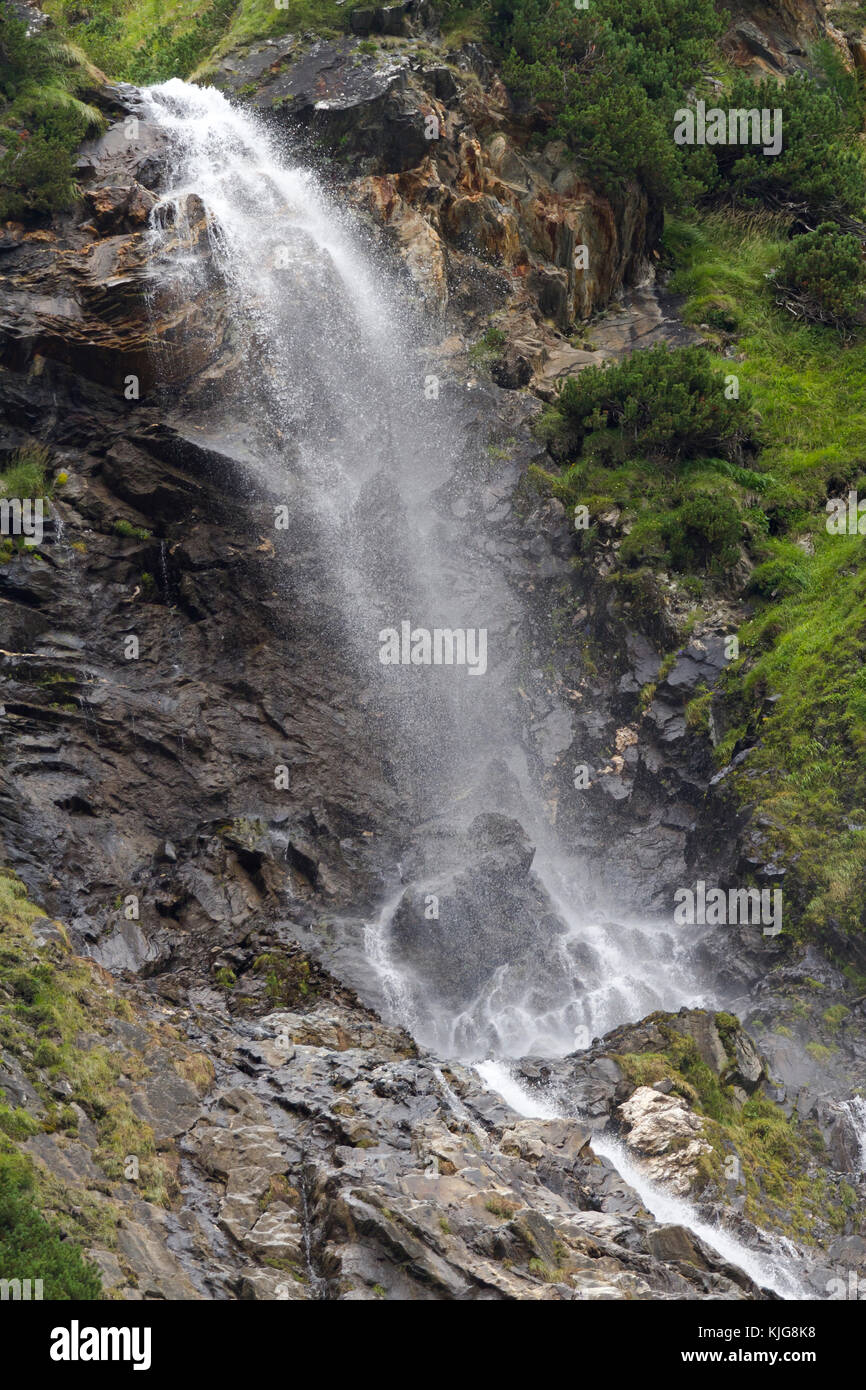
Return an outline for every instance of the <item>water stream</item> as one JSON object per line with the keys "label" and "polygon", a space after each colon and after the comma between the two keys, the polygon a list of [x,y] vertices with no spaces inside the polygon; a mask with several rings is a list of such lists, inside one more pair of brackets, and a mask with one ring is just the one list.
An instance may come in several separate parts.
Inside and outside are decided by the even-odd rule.
{"label": "water stream", "polygon": [[[447,505],[455,481],[485,481],[478,440],[462,424],[459,387],[431,395],[426,350],[436,330],[411,314],[400,281],[353,216],[330,200],[314,173],[298,165],[253,116],[232,107],[220,93],[173,80],[146,93],[147,115],[168,133],[171,151],[166,189],[151,221],[153,293],[206,304],[224,297],[227,340],[244,364],[201,427],[246,468],[251,486],[291,512],[293,559],[321,589],[322,650],[342,650],[420,849],[409,875],[394,865],[394,890],[366,931],[366,955],[379,984],[384,1010],[442,1056],[474,1062],[485,1081],[524,1114],[528,1103],[502,1061],[530,1053],[560,1056],[589,1045],[593,1037],[651,1011],[713,1002],[669,922],[637,918],[586,894],[587,869],[556,838],[524,735],[517,667],[532,641],[531,615],[487,540],[481,508],[459,522]],[[689,1204],[653,1190],[621,1148],[595,1139],[659,1219],[688,1225],[730,1260],[789,1297],[795,1290],[773,1262],[699,1220]],[[535,849],[531,887],[472,882],[478,815],[516,819]],[[420,954],[395,949],[407,892],[453,904],[455,912],[414,927],[435,939]],[[422,635],[466,633],[465,659],[436,665]],[[517,930],[518,919],[531,921],[537,936],[508,956],[487,958],[492,944]],[[383,632],[400,632],[410,626],[411,652],[394,664],[382,663]],[[461,904],[479,904],[492,936],[465,930]],[[204,214],[206,255],[199,244]]]}
{"label": "water stream", "polygon": [[[722,1226],[701,1219],[691,1202],[662,1189],[647,1177],[640,1164],[621,1142],[607,1135],[594,1135],[592,1141],[593,1151],[600,1157],[607,1158],[638,1195],[645,1208],[660,1223],[686,1227],[729,1263],[741,1269],[760,1286],[772,1290],[784,1299],[800,1299],[815,1296],[804,1288],[796,1274],[804,1256],[789,1240],[762,1235],[763,1249],[755,1250]],[[511,1108],[527,1118],[554,1119],[559,1113],[554,1103],[546,1096],[529,1091],[518,1082],[507,1065],[499,1062],[485,1062],[475,1069],[489,1088],[498,1092]]]}

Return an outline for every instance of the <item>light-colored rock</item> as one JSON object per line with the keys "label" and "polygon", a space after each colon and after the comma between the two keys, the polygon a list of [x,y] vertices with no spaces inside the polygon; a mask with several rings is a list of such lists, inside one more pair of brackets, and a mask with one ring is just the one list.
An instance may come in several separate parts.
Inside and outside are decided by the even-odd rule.
{"label": "light-colored rock", "polygon": [[712,1147],[703,1136],[703,1124],[682,1096],[664,1094],[649,1087],[638,1088],[618,1112],[627,1129],[626,1144],[641,1160],[648,1177],[678,1195],[685,1195],[691,1190],[699,1157],[712,1151]]}

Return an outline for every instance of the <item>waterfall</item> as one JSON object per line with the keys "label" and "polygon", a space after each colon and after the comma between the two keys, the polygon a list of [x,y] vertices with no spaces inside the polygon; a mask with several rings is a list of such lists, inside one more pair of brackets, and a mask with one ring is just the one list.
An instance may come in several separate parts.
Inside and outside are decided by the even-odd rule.
{"label": "waterfall", "polygon": [[801,1299],[814,1297],[797,1278],[796,1268],[803,1263],[802,1253],[790,1242],[784,1238],[775,1239],[764,1233],[762,1239],[766,1249],[761,1251],[754,1250],[722,1226],[704,1221],[696,1214],[693,1204],[684,1198],[674,1196],[649,1180],[621,1143],[606,1136],[593,1139],[592,1146],[595,1153],[610,1160],[621,1176],[639,1195],[643,1204],[657,1222],[685,1226],[727,1262],[740,1268],[758,1285],[772,1290],[785,1299]]}
{"label": "waterfall", "polygon": [[[438,379],[430,352],[436,329],[408,301],[405,282],[363,227],[254,115],[234,109],[219,92],[173,80],[145,92],[146,113],[169,137],[168,173],[150,228],[150,270],[153,296],[197,306],[203,322],[220,320],[224,349],[237,363],[196,428],[230,454],[248,479],[251,494],[288,509],[293,567],[320,596],[323,645],[343,652],[414,841],[407,864],[393,866],[391,887],[365,933],[366,966],[377,978],[382,1009],[440,1055],[464,1059],[520,1113],[553,1119],[554,1107],[526,1098],[503,1060],[531,1053],[561,1056],[588,1046],[594,1037],[650,1011],[711,1004],[688,950],[668,920],[636,917],[587,890],[589,869],[558,841],[540,786],[518,690],[520,663],[532,646],[532,616],[489,538],[482,499],[489,479],[477,428],[466,421],[473,384]],[[597,1152],[608,1154],[657,1219],[686,1224],[724,1257],[788,1297],[800,1288],[775,1256],[760,1254],[699,1219],[691,1205],[655,1190],[620,1146],[594,1139]],[[422,637],[437,632],[466,633],[465,661],[433,662]],[[383,662],[382,631],[403,635],[408,624],[412,649],[393,664]],[[536,850],[531,875],[521,866],[524,834]],[[449,914],[424,916],[423,905],[442,898]],[[456,493],[466,502],[459,512],[448,504]]]}
{"label": "waterfall", "polygon": [[[346,654],[386,765],[416,832],[416,873],[400,882],[395,865],[394,896],[366,932],[368,954],[386,1007],[440,1054],[470,1058],[570,1052],[617,1024],[653,1010],[705,1001],[670,922],[631,920],[614,906],[590,902],[587,868],[557,842],[524,734],[518,665],[532,643],[531,616],[489,540],[480,499],[490,474],[476,431],[461,417],[472,387],[445,381],[438,393],[429,391],[431,325],[407,305],[406,287],[353,215],[330,198],[313,172],[300,166],[256,117],[232,107],[219,92],[172,80],[146,93],[147,113],[167,134],[170,152],[165,190],[151,218],[150,268],[154,294],[197,305],[216,319],[223,301],[226,340],[242,364],[199,429],[225,446],[246,470],[251,487],[290,511],[292,554],[304,556],[310,586],[322,583],[322,635]],[[532,878],[513,887],[494,874],[479,885],[475,863],[478,817],[494,813],[517,821],[536,850]],[[466,633],[467,665],[407,661],[383,665],[380,633]],[[445,892],[450,912],[427,920],[422,905]],[[457,518],[448,504],[463,489],[469,515]],[[487,819],[490,836],[511,834]],[[472,928],[472,912],[489,931]]]}
{"label": "waterfall", "polygon": [[854,1130],[856,1134],[859,1147],[859,1172],[866,1174],[866,1098],[857,1094],[842,1104],[843,1108],[847,1109]]}

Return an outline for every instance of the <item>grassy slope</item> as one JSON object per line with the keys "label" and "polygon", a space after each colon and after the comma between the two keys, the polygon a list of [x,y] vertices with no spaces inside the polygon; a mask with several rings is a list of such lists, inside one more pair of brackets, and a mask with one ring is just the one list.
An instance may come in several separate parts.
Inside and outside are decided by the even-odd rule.
{"label": "grassy slope", "polygon": [[310,31],[327,36],[344,31],[354,4],[337,5],[334,0],[286,0],[287,8],[277,8],[273,0],[144,0],[102,0],[83,9],[78,0],[45,0],[44,7],[64,33],[71,35],[110,77],[142,84],[163,81],[173,76],[186,77],[227,53],[260,38]]}
{"label": "grassy slope", "polygon": [[[866,498],[866,332],[843,344],[834,329],[799,324],[776,305],[767,281],[786,242],[780,221],[772,215],[715,212],[667,222],[663,251],[673,272],[670,288],[685,295],[684,317],[707,336],[718,372],[737,375],[759,418],[760,452],[748,470],[705,459],[675,465],[641,457],[618,458],[586,448],[561,473],[533,469],[534,481],[568,505],[585,504],[594,522],[613,506],[620,508],[625,531],[612,581],[651,616],[658,600],[655,576],[679,569],[670,544],[671,520],[688,500],[709,494],[717,516],[730,518],[754,567],[745,587],[755,615],[740,630],[741,656],[725,673],[726,729],[716,753],[721,766],[740,748],[758,743],[733,779],[741,800],[754,805],[766,837],[765,851],[789,867],[786,890],[788,925],[807,935],[832,925],[849,933],[863,930],[863,883],[866,873],[866,553],[862,537],[828,535],[826,501],[854,490]],[[692,564],[675,578],[680,595],[695,602],[694,616],[716,592],[729,593],[737,581],[719,560],[718,544],[711,560]],[[686,714],[691,728],[708,727],[710,696],[695,698]],[[544,427],[556,447],[555,410]]]}
{"label": "grassy slope", "polygon": [[[129,1094],[148,1069],[140,1056],[118,1046],[118,1028],[135,1018],[128,1003],[112,990],[104,971],[72,953],[58,923],[57,938],[40,945],[32,926],[45,915],[27,899],[23,886],[5,870],[0,868],[0,1056],[5,1067],[18,1070],[33,1088],[40,1101],[21,1109],[0,1098],[0,1277],[44,1278],[46,1298],[101,1297],[99,1276],[77,1253],[91,1246],[112,1248],[120,1212],[109,1195],[123,1179],[128,1155],[135,1154],[141,1167],[134,1195],[167,1206],[174,1186],[168,1162],[158,1151],[151,1128],[134,1112]],[[87,1187],[60,1182],[47,1168],[33,1163],[19,1145],[33,1136],[52,1134],[60,1148],[76,1139],[81,1123],[94,1126],[96,1142],[91,1152],[106,1178],[99,1200]],[[60,1216],[62,1226],[41,1220],[39,1210]]]}
{"label": "grassy slope", "polygon": [[[705,322],[709,307],[721,300],[737,319],[737,350],[746,359],[735,368],[752,390],[764,425],[761,464],[774,480],[760,499],[771,526],[762,546],[766,559],[752,577],[757,614],[741,633],[743,657],[728,673],[726,684],[739,719],[717,751],[724,762],[750,722],[762,740],[740,777],[740,791],[771,820],[770,841],[789,862],[797,856],[796,877],[809,890],[802,922],[805,929],[819,927],[832,918],[850,930],[861,928],[862,884],[866,867],[866,827],[860,828],[866,797],[866,558],[862,538],[827,534],[826,497],[844,495],[850,485],[866,495],[866,342],[863,337],[845,348],[831,329],[800,327],[774,305],[763,278],[777,262],[780,245],[770,223],[717,216],[670,226],[665,239],[677,269],[671,286],[689,294],[684,315],[694,322]],[[729,358],[718,361],[731,371]]]}

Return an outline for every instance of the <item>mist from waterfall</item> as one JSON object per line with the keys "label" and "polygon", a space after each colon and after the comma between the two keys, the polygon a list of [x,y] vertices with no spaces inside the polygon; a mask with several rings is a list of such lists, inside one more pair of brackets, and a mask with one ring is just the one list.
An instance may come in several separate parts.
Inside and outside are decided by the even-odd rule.
{"label": "mist from waterfall", "polygon": [[[151,271],[156,293],[196,299],[227,295],[228,344],[242,362],[225,400],[212,408],[207,429],[230,442],[257,487],[288,508],[309,560],[310,584],[326,566],[329,583],[322,599],[322,631],[346,651],[383,758],[427,856],[413,885],[423,894],[428,876],[462,871],[464,850],[454,836],[490,811],[519,821],[535,850],[533,881],[544,906],[545,936],[516,958],[481,962],[471,991],[451,1006],[445,987],[452,961],[481,948],[459,921],[425,923],[424,930],[443,933],[434,978],[394,955],[394,915],[408,879],[394,865],[394,894],[367,928],[367,950],[389,1012],[441,1055],[472,1058],[575,1051],[614,1026],[652,1011],[705,1002],[670,922],[640,921],[587,901],[587,869],[557,841],[522,731],[518,665],[532,641],[530,614],[486,542],[482,512],[460,522],[448,510],[451,488],[486,481],[482,443],[461,421],[462,386],[428,392],[431,325],[408,302],[406,283],[385,263],[359,217],[334,203],[312,171],[296,165],[256,117],[232,107],[218,91],[171,80],[147,93],[147,115],[167,133],[170,151],[167,185],[151,219]],[[381,663],[379,634],[406,622],[418,629],[487,632],[487,671],[473,675],[463,666]],[[505,913],[492,891],[490,918]],[[197,243],[205,219],[206,256]]]}
{"label": "mist from waterfall", "polygon": [[[292,575],[317,592],[323,649],[344,651],[377,752],[404,808],[413,843],[365,933],[366,956],[383,1012],[441,1057],[467,1061],[519,1114],[555,1118],[555,1098],[528,1097],[508,1068],[508,1058],[530,1055],[562,1056],[588,1047],[595,1037],[654,1010],[713,1005],[693,964],[697,935],[684,942],[669,919],[641,918],[588,892],[589,870],[557,837],[519,694],[521,664],[533,650],[532,614],[488,538],[484,508],[471,502],[490,483],[483,434],[466,423],[471,386],[444,379],[437,394],[425,389],[435,368],[436,331],[358,213],[336,204],[315,174],[301,166],[257,117],[233,108],[219,92],[172,80],[145,93],[146,117],[160,126],[170,142],[167,178],[149,230],[153,295],[226,308],[224,350],[236,363],[195,428],[224,448],[247,475],[252,493],[291,513]],[[489,834],[493,864],[523,854],[522,838],[501,828],[516,820],[535,852],[526,884],[499,897],[494,873],[479,899],[492,944],[510,934],[523,903],[539,936],[511,957],[486,951],[459,911],[414,927],[435,937],[437,950],[398,952],[396,927],[412,895],[421,902],[443,882],[458,884],[456,903],[475,869],[473,839]],[[595,1151],[607,1155],[657,1220],[687,1225],[723,1256],[786,1297],[798,1297],[797,1252],[772,1245],[757,1251],[700,1218],[691,1204],[655,1189],[623,1147],[595,1136]],[[460,665],[382,664],[380,634],[405,622],[414,628],[487,631],[487,670],[474,676]],[[453,979],[469,959],[472,986],[455,993]],[[462,1103],[439,1072],[450,1106],[462,1114]],[[459,490],[470,502],[458,515],[450,503]]]}

